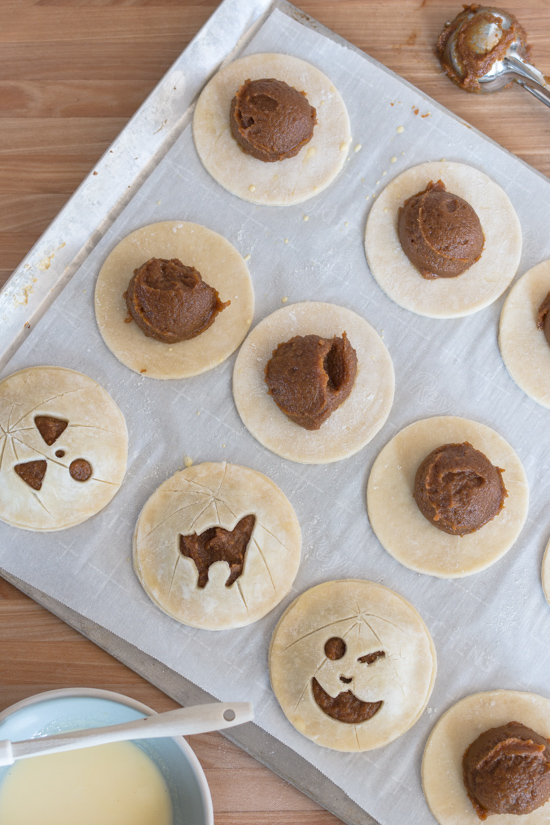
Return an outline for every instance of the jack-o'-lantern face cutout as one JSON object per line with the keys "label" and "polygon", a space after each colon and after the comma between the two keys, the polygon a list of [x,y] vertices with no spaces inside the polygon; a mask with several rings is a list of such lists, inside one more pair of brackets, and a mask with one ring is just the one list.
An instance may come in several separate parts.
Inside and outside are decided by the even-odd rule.
{"label": "jack-o'-lantern face cutout", "polygon": [[0,519],[19,527],[34,530],[58,530],[80,523],[103,508],[118,490],[126,469],[127,433],[124,418],[108,394],[96,382],[80,373],[57,367],[36,367],[18,372],[0,382]]}
{"label": "jack-o'-lantern face cutout", "polygon": [[286,610],[275,631],[270,650],[270,671],[273,688],[284,712],[298,730],[321,745],[343,751],[361,751],[384,745],[403,733],[419,718],[429,698],[435,676],[435,652],[428,632],[421,618],[411,605],[391,590],[372,582],[349,580],[322,584],[304,593]]}
{"label": "jack-o'-lantern face cutout", "polygon": [[[341,670],[339,681],[344,685],[350,685],[348,689],[339,693],[334,697],[324,690],[316,676],[312,677],[312,693],[317,704],[327,715],[336,720],[350,724],[358,724],[366,721],[376,714],[384,702],[363,701],[354,694],[353,689],[354,684],[357,680],[354,674],[357,662],[365,666],[372,665],[378,660],[385,657],[385,652],[381,650],[373,651],[360,656],[356,659],[349,654],[346,642],[340,637],[332,637],[324,644],[324,652],[327,660],[340,662]],[[353,675],[344,675],[349,672]]]}
{"label": "jack-o'-lantern face cutout", "polygon": [[298,569],[301,541],[299,526],[292,507],[282,492],[269,478],[248,468],[222,463],[197,464],[176,474],[157,489],[145,504],[138,520],[134,540],[134,569],[147,594],[163,611],[184,624],[214,630],[244,626],[262,617],[288,593]]}

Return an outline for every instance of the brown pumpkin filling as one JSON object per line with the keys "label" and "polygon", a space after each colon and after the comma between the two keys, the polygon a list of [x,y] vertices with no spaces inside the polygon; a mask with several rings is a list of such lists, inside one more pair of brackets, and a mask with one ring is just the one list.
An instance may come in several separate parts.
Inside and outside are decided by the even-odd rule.
{"label": "brown pumpkin filling", "polygon": [[47,462],[44,460],[36,460],[19,464],[14,466],[14,470],[22,479],[26,484],[36,491],[40,491],[47,469]]}
{"label": "brown pumpkin filling", "polygon": [[465,751],[463,759],[463,779],[468,795],[479,818],[484,821],[490,814],[508,814],[521,815],[530,813],[545,804],[550,797],[550,742],[535,731],[518,722],[512,721],[506,724],[483,732]]}
{"label": "brown pumpkin filling", "polygon": [[69,467],[69,473],[74,480],[81,482],[87,481],[92,475],[92,468],[90,463],[85,459],[79,458],[72,461]]}
{"label": "brown pumpkin filling", "polygon": [[216,562],[221,561],[227,562],[230,569],[230,574],[225,584],[228,588],[240,577],[243,571],[246,551],[249,544],[256,520],[254,515],[247,515],[240,520],[231,532],[219,526],[210,528],[200,534],[180,535],[179,549],[182,555],[193,560],[198,572],[198,586],[203,589],[208,582],[210,566]]}
{"label": "brown pumpkin filling", "polygon": [[68,421],[50,416],[35,416],[34,421],[36,426],[46,444],[50,447],[57,440],[64,431],[68,425]]}
{"label": "brown pumpkin filling", "polygon": [[364,663],[368,665],[373,663],[379,658],[385,658],[385,652],[380,650],[369,654],[359,657],[358,662]]}
{"label": "brown pumpkin filling", "polygon": [[446,444],[435,449],[423,460],[417,470],[414,485],[414,497],[421,512],[434,526],[447,533],[462,536],[476,531],[493,518],[502,510],[507,492],[502,479],[503,470],[494,466],[484,454],[467,442],[460,444]]}
{"label": "brown pumpkin filling", "polygon": [[440,179],[437,183],[429,182],[426,189],[408,198],[398,212],[398,235],[404,253],[425,279],[448,278],[459,276],[481,257],[484,244],[484,237],[480,221],[475,211],[468,202],[456,195],[446,191],[444,183]]}
{"label": "brown pumpkin filling", "polygon": [[213,324],[218,314],[229,305],[230,301],[221,303],[217,290],[203,281],[199,272],[193,267],[186,266],[178,259],[162,259],[152,258],[135,270],[127,291],[124,295],[129,313],[129,320],[134,320],[146,336],[167,343],[175,343],[198,336]]}
{"label": "brown pumpkin filling", "polygon": [[277,405],[293,422],[309,430],[317,430],[350,395],[357,373],[357,356],[344,331],[342,336],[326,340],[316,335],[296,336],[277,346],[265,368],[265,379],[269,393]]}
{"label": "brown pumpkin filling", "polygon": [[[463,6],[463,11],[445,27],[438,39],[436,50],[443,69],[452,81],[467,92],[481,92],[479,79],[488,73],[492,66],[504,57],[509,47],[518,37],[521,42],[524,56],[529,61],[531,48],[527,43],[527,34],[516,18],[509,12],[505,12],[512,22],[508,29],[503,28],[501,18],[492,13],[490,8],[478,13],[473,21],[468,22],[463,26],[464,20],[473,12],[478,12],[480,5]],[[455,58],[461,70],[461,75],[457,74],[453,65],[448,61],[446,51],[447,42],[458,28],[461,28],[454,48]],[[479,32],[483,24],[496,30],[489,49],[479,50]]]}
{"label": "brown pumpkin filling", "polygon": [[331,637],[325,644],[324,651],[327,658],[334,661],[340,659],[345,655],[347,648],[345,641],[340,637]]}
{"label": "brown pumpkin filling", "polygon": [[382,701],[374,702],[364,702],[356,697],[351,691],[341,692],[335,697],[331,697],[321,686],[314,676],[312,679],[312,690],[315,701],[320,708],[325,713],[332,718],[338,721],[350,724],[358,724],[368,720],[379,710],[383,703]]}
{"label": "brown pumpkin filling", "polygon": [[295,156],[305,144],[311,140],[316,122],[316,110],[309,103],[304,92],[300,92],[283,81],[270,78],[265,78],[252,81],[248,79],[238,90],[232,101],[230,111],[230,124],[231,134],[245,153],[264,162],[276,162]]}

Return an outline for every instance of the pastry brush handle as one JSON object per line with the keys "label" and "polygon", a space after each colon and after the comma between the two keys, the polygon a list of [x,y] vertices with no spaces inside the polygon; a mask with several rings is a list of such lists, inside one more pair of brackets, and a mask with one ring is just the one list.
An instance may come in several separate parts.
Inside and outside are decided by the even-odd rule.
{"label": "pastry brush handle", "polygon": [[252,720],[254,716],[252,703],[243,702],[239,703],[213,703],[183,708],[147,717],[118,725],[75,731],[13,743],[8,740],[0,741],[0,766],[10,765],[17,759],[39,755],[88,747],[119,741],[188,735],[229,728]]}

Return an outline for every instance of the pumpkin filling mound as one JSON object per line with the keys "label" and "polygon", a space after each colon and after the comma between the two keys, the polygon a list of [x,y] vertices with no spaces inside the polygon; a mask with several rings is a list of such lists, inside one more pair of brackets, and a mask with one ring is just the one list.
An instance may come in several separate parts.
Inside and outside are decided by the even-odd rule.
{"label": "pumpkin filling mound", "polygon": [[478,216],[469,203],[458,196],[446,191],[444,183],[440,180],[434,183],[430,181],[425,190],[408,198],[398,212],[398,233],[400,242],[405,254],[425,279],[448,278],[459,276],[481,257],[485,239]]}
{"label": "pumpkin filling mound", "polygon": [[317,430],[350,395],[357,372],[357,356],[344,331],[342,336],[326,340],[316,335],[296,336],[277,346],[265,368],[265,378],[269,394],[283,413],[295,423],[309,430]]}
{"label": "pumpkin filling mound", "polygon": [[242,575],[246,551],[249,544],[256,520],[254,515],[247,515],[240,520],[232,531],[227,530],[219,526],[210,528],[200,534],[180,535],[179,549],[182,555],[193,560],[198,572],[198,586],[204,589],[209,579],[209,567],[217,561],[224,561],[229,565],[230,575],[225,583],[226,587],[230,586]]}
{"label": "pumpkin filling mound", "polygon": [[463,759],[463,779],[469,797],[479,818],[484,821],[490,814],[508,814],[521,815],[530,813],[545,804],[550,797],[550,741],[523,724],[513,721],[504,725],[484,731],[465,751]]}
{"label": "pumpkin filling mound", "polygon": [[474,532],[491,520],[502,510],[507,492],[502,479],[503,469],[494,466],[484,454],[467,442],[460,444],[446,444],[435,449],[423,460],[417,470],[414,485],[414,498],[422,514],[437,528],[448,533],[461,536]]}
{"label": "pumpkin filling mound", "polygon": [[198,336],[213,324],[218,314],[229,305],[230,301],[221,303],[217,290],[203,281],[200,273],[193,267],[186,266],[178,259],[162,259],[152,258],[135,270],[127,291],[124,295],[129,313],[128,321],[134,320],[146,336],[165,343],[175,343]]}
{"label": "pumpkin filling mound", "polygon": [[300,92],[283,81],[271,78],[252,80],[248,79],[238,90],[232,101],[230,109],[230,129],[233,137],[245,153],[259,160],[266,162],[280,161],[297,155],[301,148],[311,140],[316,122],[316,109],[310,105],[304,92]]}

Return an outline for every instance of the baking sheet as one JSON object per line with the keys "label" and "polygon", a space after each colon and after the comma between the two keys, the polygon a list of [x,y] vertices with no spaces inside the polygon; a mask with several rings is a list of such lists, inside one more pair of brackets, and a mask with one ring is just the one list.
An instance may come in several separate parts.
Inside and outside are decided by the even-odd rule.
{"label": "baking sheet", "polygon": [[[297,753],[254,723],[250,722],[223,732],[224,736],[312,798],[341,818],[348,825],[377,825],[374,819],[347,796],[343,790]],[[114,656],[183,706],[213,702],[214,696],[110,631],[14,576],[2,571],[2,575],[18,588],[96,644]]]}
{"label": "baking sheet", "polygon": [[[0,524],[0,566],[113,632],[221,699],[253,700],[258,724],[312,763],[382,823],[433,823],[421,793],[420,760],[425,740],[436,719],[451,704],[470,692],[500,687],[546,693],[550,652],[546,641],[550,619],[539,581],[540,565],[550,526],[544,479],[548,458],[543,453],[548,412],[531,402],[508,377],[497,348],[497,323],[502,301],[469,318],[441,322],[415,316],[397,307],[381,292],[368,271],[361,242],[371,197],[392,177],[415,163],[441,159],[464,161],[482,169],[505,188],[519,214],[525,245],[519,273],[550,255],[546,216],[550,201],[548,181],[358,53],[274,11],[244,52],[283,51],[310,61],[330,76],[346,101],[352,125],[352,149],[343,173],[325,193],[295,208],[256,207],[229,196],[205,173],[194,151],[190,129],[185,130],[5,369],[4,375],[29,364],[52,363],[81,370],[99,381],[113,396],[127,417],[130,437],[129,475],[110,507],[88,522],[68,531],[37,537]],[[328,466],[301,466],[279,459],[260,446],[245,430],[233,405],[230,382],[234,356],[214,371],[188,381],[156,382],[128,371],[108,352],[94,324],[93,288],[98,269],[111,248],[132,229],[157,220],[181,219],[202,223],[226,236],[249,260],[256,296],[255,322],[281,306],[281,301],[326,300],[352,308],[372,323],[384,337],[396,369],[396,400],[388,422],[371,444],[354,457]],[[429,707],[411,731],[382,750],[352,756],[321,749],[301,736],[287,723],[268,686],[267,651],[272,629],[290,600],[315,583],[341,577],[369,578],[391,587],[414,603],[432,632],[439,658],[439,673]],[[303,530],[303,561],[291,595],[267,617],[251,627],[216,634],[182,627],[158,611],[142,591],[131,569],[131,536],[139,510],[158,484],[183,466],[185,455],[197,462],[227,460],[261,470],[279,484],[296,509]],[[369,469],[382,446],[399,430],[416,419],[438,414],[455,414],[479,420],[498,430],[519,453],[528,474],[532,496],[528,521],[515,547],[497,564],[475,577],[450,582],[416,574],[399,565],[380,547],[369,526],[364,499]]]}

